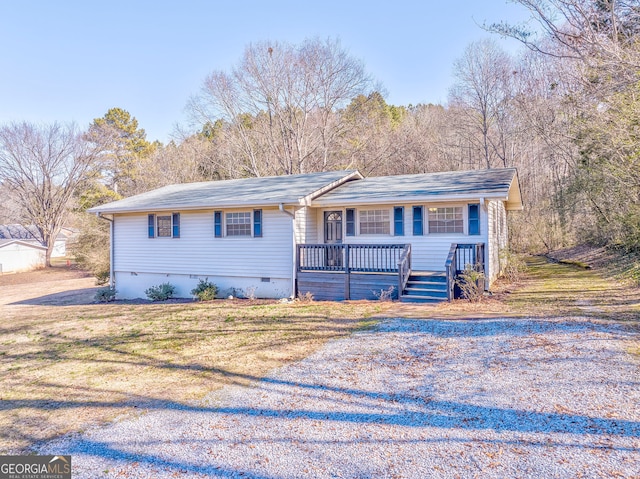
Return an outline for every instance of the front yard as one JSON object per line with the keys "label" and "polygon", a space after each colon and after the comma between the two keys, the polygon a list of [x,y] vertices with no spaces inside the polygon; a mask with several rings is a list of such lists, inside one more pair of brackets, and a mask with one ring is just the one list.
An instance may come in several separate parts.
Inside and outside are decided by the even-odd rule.
{"label": "front yard", "polygon": [[[435,306],[374,302],[298,302],[289,304],[267,301],[224,300],[207,303],[128,303],[92,304],[93,280],[75,272],[54,269],[0,278],[0,454],[24,452],[43,441],[71,432],[79,432],[127,414],[150,410],[168,410],[199,404],[203,397],[228,385],[243,385],[259,380],[276,368],[305,358],[319,350],[329,340],[348,336],[355,330],[367,328],[386,316],[438,321],[498,318],[556,320],[560,318],[597,323],[617,323],[629,332],[621,342],[636,363],[640,352],[637,336],[640,314],[640,288],[626,286],[575,265],[552,263],[536,256],[529,259],[529,273],[520,283],[499,286],[494,297],[479,304],[457,302]],[[623,382],[630,378],[611,378]]]}
{"label": "front yard", "polygon": [[[81,293],[93,285],[92,280],[65,272],[47,271],[26,274],[27,282],[20,282],[18,275],[0,277],[0,455],[24,451],[37,442],[104,422],[135,410],[193,403],[212,391],[230,384],[245,384],[284,364],[306,357],[330,339],[341,337],[372,323],[372,316],[383,313],[390,303],[304,303],[282,304],[272,302],[220,301],[209,303],[138,304],[124,303],[98,304],[68,304],[73,302],[89,303],[92,294]],[[66,289],[76,290],[77,294],[61,293]]]}

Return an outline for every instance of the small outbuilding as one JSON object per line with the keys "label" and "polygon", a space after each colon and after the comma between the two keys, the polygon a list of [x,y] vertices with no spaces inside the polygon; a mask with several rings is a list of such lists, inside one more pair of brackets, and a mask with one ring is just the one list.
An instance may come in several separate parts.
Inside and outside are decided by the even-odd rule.
{"label": "small outbuilding", "polygon": [[45,266],[46,248],[39,243],[27,242],[20,240],[4,239],[0,239],[0,274],[6,273],[27,271],[44,267]]}

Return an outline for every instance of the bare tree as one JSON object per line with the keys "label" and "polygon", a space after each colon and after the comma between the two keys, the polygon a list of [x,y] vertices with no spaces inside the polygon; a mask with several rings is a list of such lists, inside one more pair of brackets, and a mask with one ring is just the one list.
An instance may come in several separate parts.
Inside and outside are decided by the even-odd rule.
{"label": "bare tree", "polygon": [[598,67],[607,66],[609,70],[618,70],[619,77],[623,72],[632,72],[640,69],[640,57],[630,52],[628,47],[636,43],[640,28],[640,8],[636,0],[513,0],[531,11],[531,25],[513,25],[505,23],[499,23],[487,26],[487,29],[518,40],[533,51],[558,58],[578,60],[586,65],[596,61]]}
{"label": "bare tree", "polygon": [[359,94],[366,93],[371,84],[362,63],[348,54],[338,41],[311,39],[297,46],[285,43],[269,42],[250,44],[246,49],[242,61],[229,73],[217,71],[208,76],[199,95],[192,99],[189,106],[193,118],[198,125],[213,124],[220,119],[225,122],[220,132],[234,149],[229,152],[245,170],[244,174],[259,176],[263,174],[287,174],[326,169],[343,124],[335,112]]}
{"label": "bare tree", "polygon": [[43,244],[46,248],[46,265],[51,266],[51,255],[56,237],[64,224],[68,214],[68,206],[74,192],[80,183],[85,180],[95,157],[95,151],[89,147],[74,125],[62,125],[57,123],[40,126],[25,122],[10,124],[0,127],[0,182],[12,189],[23,212],[24,220],[36,226]]}
{"label": "bare tree", "polygon": [[500,162],[500,166],[507,166],[507,148],[505,142],[508,135],[507,129],[509,124],[509,102],[511,95],[511,78],[513,74],[512,59],[491,40],[487,39],[469,45],[461,58],[454,63],[454,74],[457,80],[450,92],[449,105],[458,112],[461,131],[468,133],[468,140],[481,155],[486,167],[496,166],[496,159]]}

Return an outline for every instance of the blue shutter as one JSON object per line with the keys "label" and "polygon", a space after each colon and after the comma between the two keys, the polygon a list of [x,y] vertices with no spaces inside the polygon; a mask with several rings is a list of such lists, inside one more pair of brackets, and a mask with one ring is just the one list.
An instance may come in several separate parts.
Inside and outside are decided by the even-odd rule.
{"label": "blue shutter", "polygon": [[262,211],[261,209],[257,209],[253,211],[253,236],[256,237],[262,237]]}
{"label": "blue shutter", "polygon": [[468,204],[468,235],[480,235],[480,229],[479,204]]}
{"label": "blue shutter", "polygon": [[404,222],[403,224],[404,207],[394,207],[394,236],[404,236]]}
{"label": "blue shutter", "polygon": [[148,237],[150,238],[154,238],[155,236],[155,214],[149,214],[148,217]]}
{"label": "blue shutter", "polygon": [[423,223],[423,206],[413,206],[413,236],[420,236],[424,234]]}
{"label": "blue shutter", "polygon": [[172,234],[173,238],[179,238],[180,236],[180,213],[173,213],[172,216]]}
{"label": "blue shutter", "polygon": [[355,209],[351,208],[347,208],[346,211],[346,236],[355,236]]}
{"label": "blue shutter", "polygon": [[222,211],[215,211],[214,214],[214,237],[219,238],[223,237],[222,236]]}

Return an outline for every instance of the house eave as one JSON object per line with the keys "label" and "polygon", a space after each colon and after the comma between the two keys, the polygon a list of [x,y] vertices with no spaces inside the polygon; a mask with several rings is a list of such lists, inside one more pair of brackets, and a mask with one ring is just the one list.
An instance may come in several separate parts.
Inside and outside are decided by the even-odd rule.
{"label": "house eave", "polygon": [[86,211],[94,214],[105,215],[155,212],[173,212],[196,211],[211,211],[221,209],[254,208],[271,208],[278,209],[281,204],[285,207],[300,207],[299,201],[276,201],[274,202],[258,203],[252,202],[240,203],[236,202],[209,204],[181,206],[180,205],[166,206],[151,206],[142,208],[138,207],[134,208],[102,209],[98,206]]}
{"label": "house eave", "polygon": [[346,203],[343,199],[337,200],[317,199],[310,205],[316,207],[330,207],[366,205],[387,205],[417,203],[424,204],[447,203],[461,203],[476,202],[481,199],[507,201],[508,197],[505,193],[493,193],[479,192],[474,194],[446,195],[433,195],[397,196],[385,198],[366,199],[356,197]]}
{"label": "house eave", "polygon": [[18,240],[12,240],[5,243],[0,243],[0,248],[2,248],[10,245],[15,243],[24,245],[25,246],[38,249],[44,250],[46,251],[46,247],[38,243],[28,241]]}

